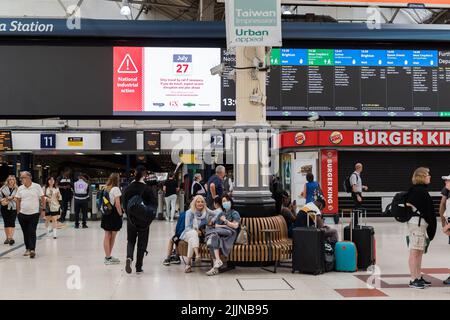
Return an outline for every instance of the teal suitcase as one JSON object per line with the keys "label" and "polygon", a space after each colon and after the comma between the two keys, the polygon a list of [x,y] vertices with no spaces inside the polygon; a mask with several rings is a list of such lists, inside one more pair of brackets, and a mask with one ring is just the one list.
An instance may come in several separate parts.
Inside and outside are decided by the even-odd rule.
{"label": "teal suitcase", "polygon": [[[357,248],[352,238],[353,234],[352,230],[353,230],[354,213],[352,210],[350,217],[350,241],[341,241],[336,243],[335,248],[335,267],[336,271],[345,272],[357,272]],[[344,217],[342,213],[342,222]]]}
{"label": "teal suitcase", "polygon": [[353,242],[347,241],[336,242],[335,249],[335,267],[336,271],[345,272],[353,272],[357,271],[357,251],[356,246]]}

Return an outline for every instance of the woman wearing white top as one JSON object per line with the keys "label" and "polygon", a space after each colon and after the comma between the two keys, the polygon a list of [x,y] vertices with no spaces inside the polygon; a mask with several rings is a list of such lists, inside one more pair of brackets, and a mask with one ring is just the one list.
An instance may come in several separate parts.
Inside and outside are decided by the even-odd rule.
{"label": "woman wearing white top", "polygon": [[121,197],[122,193],[119,187],[120,183],[120,177],[118,173],[112,173],[109,178],[104,189],[109,195],[109,199],[112,206],[112,213],[107,215],[102,215],[101,228],[105,229],[104,244],[105,258],[104,262],[106,265],[115,264],[119,264],[120,260],[112,256],[111,255],[114,245],[117,233],[122,227],[122,215],[123,215],[121,203]]}
{"label": "woman wearing white top", "polygon": [[44,188],[44,193],[46,201],[45,224],[48,234],[50,235],[51,230],[49,225],[52,224],[52,228],[53,238],[57,240],[57,221],[60,215],[60,201],[62,201],[62,196],[59,189],[56,185],[56,181],[54,177],[51,176],[47,178],[46,184]]}
{"label": "woman wearing white top", "polygon": [[15,176],[10,175],[5,182],[3,187],[0,189],[1,213],[4,221],[4,225],[6,237],[4,244],[14,245],[15,242],[13,238],[14,234],[16,216],[17,218],[16,204],[14,200],[18,188],[17,183]]}

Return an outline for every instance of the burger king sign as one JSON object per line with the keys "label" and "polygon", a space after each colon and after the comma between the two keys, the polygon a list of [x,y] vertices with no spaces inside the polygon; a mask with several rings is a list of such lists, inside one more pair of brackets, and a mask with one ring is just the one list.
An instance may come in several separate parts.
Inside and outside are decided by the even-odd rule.
{"label": "burger king sign", "polygon": [[330,142],[335,145],[340,144],[343,140],[343,134],[341,132],[335,131],[331,133],[329,137]]}
{"label": "burger king sign", "polygon": [[298,132],[298,134],[297,132],[295,136],[294,140],[295,138],[295,143],[298,145],[302,145],[306,141],[306,137],[304,133],[302,132]]}

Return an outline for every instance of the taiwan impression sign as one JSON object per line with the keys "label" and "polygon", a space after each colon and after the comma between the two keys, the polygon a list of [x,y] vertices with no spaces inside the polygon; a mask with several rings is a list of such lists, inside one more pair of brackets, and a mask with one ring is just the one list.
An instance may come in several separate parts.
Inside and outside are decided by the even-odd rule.
{"label": "taiwan impression sign", "polygon": [[227,47],[250,46],[269,46],[282,47],[281,20],[281,0],[229,0],[225,2],[226,6]]}

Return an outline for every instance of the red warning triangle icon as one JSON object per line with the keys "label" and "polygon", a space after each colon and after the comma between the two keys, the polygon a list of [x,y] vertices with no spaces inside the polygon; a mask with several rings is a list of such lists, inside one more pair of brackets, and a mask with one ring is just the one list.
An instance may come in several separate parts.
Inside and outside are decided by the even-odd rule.
{"label": "red warning triangle icon", "polygon": [[135,64],[130,55],[131,54],[126,54],[117,71],[119,73],[138,73],[138,70]]}

